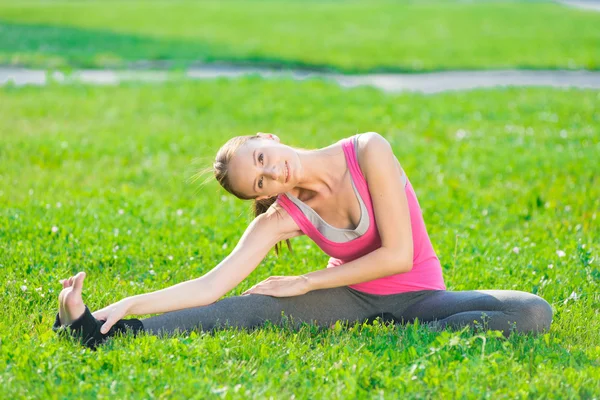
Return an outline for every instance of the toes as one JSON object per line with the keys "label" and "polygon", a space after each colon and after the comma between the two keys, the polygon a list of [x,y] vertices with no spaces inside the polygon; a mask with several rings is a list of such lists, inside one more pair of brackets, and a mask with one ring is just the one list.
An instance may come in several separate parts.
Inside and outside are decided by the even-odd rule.
{"label": "toes", "polygon": [[85,272],[80,272],[75,276],[74,280],[73,291],[80,295],[81,295],[82,290],[83,286],[83,282],[86,276]]}
{"label": "toes", "polygon": [[67,287],[71,287],[73,284],[74,277],[73,276],[69,278],[68,281]]}

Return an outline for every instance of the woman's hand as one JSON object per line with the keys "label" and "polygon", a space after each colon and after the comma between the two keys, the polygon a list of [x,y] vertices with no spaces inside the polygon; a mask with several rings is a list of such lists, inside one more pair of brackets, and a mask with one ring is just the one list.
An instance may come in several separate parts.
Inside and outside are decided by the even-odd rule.
{"label": "woman's hand", "polygon": [[288,297],[297,296],[305,294],[311,290],[310,287],[308,278],[305,276],[273,276],[257,284],[250,289],[244,292],[243,295],[252,294],[260,294],[278,297]]}
{"label": "woman's hand", "polygon": [[132,303],[130,298],[126,298],[118,302],[112,304],[102,309],[96,311],[91,314],[98,320],[104,320],[105,322],[101,328],[101,333],[106,334],[114,324],[128,315]]}

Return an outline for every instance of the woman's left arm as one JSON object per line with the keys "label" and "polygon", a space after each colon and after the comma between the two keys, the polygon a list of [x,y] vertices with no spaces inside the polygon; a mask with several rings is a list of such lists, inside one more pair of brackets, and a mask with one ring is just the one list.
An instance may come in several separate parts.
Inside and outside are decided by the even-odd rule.
{"label": "woman's left arm", "polygon": [[362,257],[334,268],[328,268],[306,274],[311,290],[351,285],[410,271],[413,265],[413,244],[411,222],[407,198],[403,184],[401,168],[388,141],[378,133],[370,132],[361,135],[359,141],[363,143],[361,151],[357,151],[360,167],[368,183],[379,234],[382,242],[381,247]]}
{"label": "woman's left arm", "polygon": [[308,291],[351,285],[410,271],[413,265],[413,245],[410,215],[405,189],[402,184],[402,171],[388,141],[376,132],[361,134],[362,150],[357,153],[362,172],[368,183],[382,246],[362,257],[334,268],[327,268],[300,276],[282,277],[273,277],[258,284],[247,292],[281,297],[298,295]]}

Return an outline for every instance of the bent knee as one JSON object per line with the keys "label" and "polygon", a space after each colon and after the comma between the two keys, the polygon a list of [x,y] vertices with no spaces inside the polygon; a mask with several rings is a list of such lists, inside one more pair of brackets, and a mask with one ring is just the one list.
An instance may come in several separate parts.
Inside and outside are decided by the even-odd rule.
{"label": "bent knee", "polygon": [[553,312],[549,303],[544,299],[534,294],[530,294],[523,304],[520,310],[522,325],[517,327],[518,330],[524,332],[537,332],[539,333],[548,331],[552,322]]}

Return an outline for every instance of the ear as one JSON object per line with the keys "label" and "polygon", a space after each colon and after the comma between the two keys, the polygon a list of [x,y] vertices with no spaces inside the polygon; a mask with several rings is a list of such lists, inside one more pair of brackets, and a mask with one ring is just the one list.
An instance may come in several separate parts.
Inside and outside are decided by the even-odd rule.
{"label": "ear", "polygon": [[278,136],[270,133],[266,133],[258,132],[256,135],[262,138],[267,139],[274,140],[279,143],[280,143],[280,140]]}

